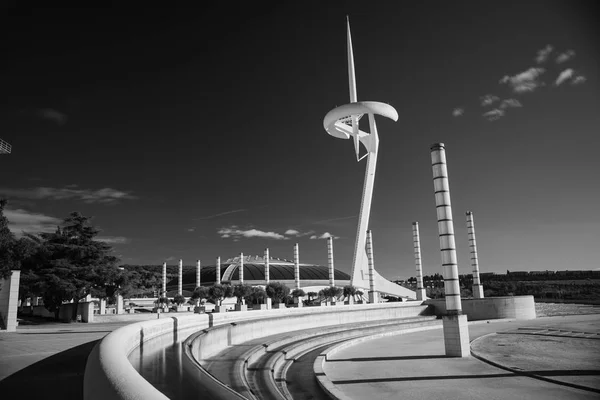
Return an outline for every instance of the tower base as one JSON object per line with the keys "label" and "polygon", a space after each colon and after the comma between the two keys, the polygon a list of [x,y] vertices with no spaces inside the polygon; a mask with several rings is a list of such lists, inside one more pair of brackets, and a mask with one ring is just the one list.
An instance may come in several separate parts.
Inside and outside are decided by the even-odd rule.
{"label": "tower base", "polygon": [[467,315],[446,315],[442,317],[443,319],[443,326],[445,350],[446,356],[453,357],[468,357],[470,354],[470,343],[467,319]]}
{"label": "tower base", "polygon": [[421,301],[426,299],[427,298],[426,293],[426,289],[422,288],[423,289],[417,289],[416,292],[416,296],[417,300]]}

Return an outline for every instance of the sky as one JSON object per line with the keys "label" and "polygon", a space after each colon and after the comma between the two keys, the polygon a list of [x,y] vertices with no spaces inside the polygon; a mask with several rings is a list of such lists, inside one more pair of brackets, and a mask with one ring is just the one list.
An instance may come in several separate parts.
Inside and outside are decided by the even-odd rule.
{"label": "sky", "polygon": [[10,199],[6,214],[15,233],[50,231],[74,210],[90,217],[124,264],[196,263],[213,266],[216,256],[261,255],[267,246],[273,257],[292,259],[294,243],[299,243],[301,263],[327,264],[326,236],[334,236],[335,267],[350,273],[366,162],[357,163],[352,143],[329,136],[322,127],[323,118],[330,109],[349,102],[346,56],[346,14],[351,23],[359,100],[387,102],[398,110],[399,120],[377,119],[380,143],[370,224],[373,233],[375,268],[389,280],[415,276],[411,222],[419,221],[424,274],[442,273],[429,145],[443,141],[446,150],[460,273],[470,273],[465,211],[473,211],[481,272],[600,269],[599,158],[600,137],[600,47],[594,1],[423,1],[411,2],[341,2],[260,2],[237,8],[230,5],[190,9],[36,9],[4,5],[0,12],[4,60],[0,65],[0,138],[12,144],[12,154],[0,156],[0,196]]}

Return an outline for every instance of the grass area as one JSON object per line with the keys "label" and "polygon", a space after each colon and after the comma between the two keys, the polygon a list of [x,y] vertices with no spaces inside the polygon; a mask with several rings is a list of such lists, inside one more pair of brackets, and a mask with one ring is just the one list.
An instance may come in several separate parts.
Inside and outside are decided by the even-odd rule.
{"label": "grass area", "polygon": [[561,316],[572,315],[595,314],[600,314],[600,306],[596,305],[569,303],[545,303],[536,301],[535,306],[537,318],[542,317]]}

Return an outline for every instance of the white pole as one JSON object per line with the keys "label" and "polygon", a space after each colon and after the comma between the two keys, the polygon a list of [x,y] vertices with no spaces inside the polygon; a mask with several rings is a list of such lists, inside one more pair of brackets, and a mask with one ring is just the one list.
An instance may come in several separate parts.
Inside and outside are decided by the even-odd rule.
{"label": "white pole", "polygon": [[167,275],[167,264],[165,261],[163,264],[163,268],[162,275],[163,273],[162,282],[162,297],[166,297],[167,295],[166,285]]}
{"label": "white pole", "polygon": [[197,260],[197,264],[196,279],[196,287],[200,287],[201,285],[201,261],[199,260]]}
{"label": "white pole", "polygon": [[370,289],[369,294],[369,301],[372,303],[377,303],[379,299],[378,298],[378,294],[375,290],[374,275],[374,256],[373,252],[372,231],[368,229],[367,234],[366,247],[368,263],[369,279],[369,285]]}
{"label": "white pole", "polygon": [[335,272],[334,267],[333,246],[333,237],[329,237],[328,240],[328,259],[329,279],[329,283],[330,287],[334,287],[335,285],[335,279],[334,274]]}
{"label": "white pole", "polygon": [[266,284],[269,284],[270,280],[269,261],[269,249],[267,248],[265,248],[264,255],[264,259],[265,271],[264,269],[265,280]]}
{"label": "white pole", "polygon": [[418,222],[413,222],[413,241],[415,264],[416,268],[417,290],[416,292],[417,296],[417,300],[425,300],[426,296],[426,292],[423,286],[423,278],[422,265],[421,254],[420,241],[419,226]]}
{"label": "white pole", "polygon": [[221,282],[221,268],[220,255],[216,260],[216,273],[215,284],[220,284]]}
{"label": "white pole", "polygon": [[431,146],[431,156],[436,207],[441,255],[443,271],[446,308],[446,315],[442,315],[446,356],[470,357],[470,345],[467,315],[462,314],[462,309],[456,251],[448,177],[444,144],[438,143]]}
{"label": "white pole", "polygon": [[296,289],[300,289],[300,280],[299,259],[299,246],[297,242],[294,247],[294,251],[295,281],[295,287]]}
{"label": "white pole", "polygon": [[477,299],[484,298],[483,284],[481,286],[480,279],[477,248],[474,224],[474,217],[472,211],[467,211],[466,214],[468,234],[470,251],[471,265],[473,269],[473,285],[472,287],[473,297]]}
{"label": "white pole", "polygon": [[460,315],[462,311],[456,249],[452,217],[452,213],[444,143],[434,144],[431,148],[431,154],[435,199],[436,203],[439,237],[443,271],[446,305],[448,315]]}
{"label": "white pole", "polygon": [[239,283],[242,284],[244,283],[244,258],[243,253],[240,253],[240,258],[239,267],[238,272],[239,270]]}
{"label": "white pole", "polygon": [[181,258],[179,261],[179,269],[178,290],[178,294],[181,295],[182,295],[182,285],[183,279],[182,281],[183,269],[183,262]]}

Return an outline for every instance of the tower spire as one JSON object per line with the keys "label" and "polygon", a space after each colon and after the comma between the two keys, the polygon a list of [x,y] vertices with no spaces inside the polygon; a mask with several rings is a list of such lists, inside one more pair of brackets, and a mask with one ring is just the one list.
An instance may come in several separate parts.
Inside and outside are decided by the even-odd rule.
{"label": "tower spire", "polygon": [[[348,64],[349,87],[350,103],[354,103],[357,102],[357,92],[355,72],[354,62],[353,51],[350,27],[349,17],[347,14],[347,42]],[[359,134],[359,118],[356,116],[352,116],[351,118],[353,134],[353,138],[355,150],[357,161],[360,161],[359,151],[360,147]]]}
{"label": "tower spire", "polygon": [[350,102],[357,102],[357,92],[356,83],[354,62],[352,42],[350,27],[349,16],[347,16],[347,44],[348,66],[349,84],[349,88]]}

